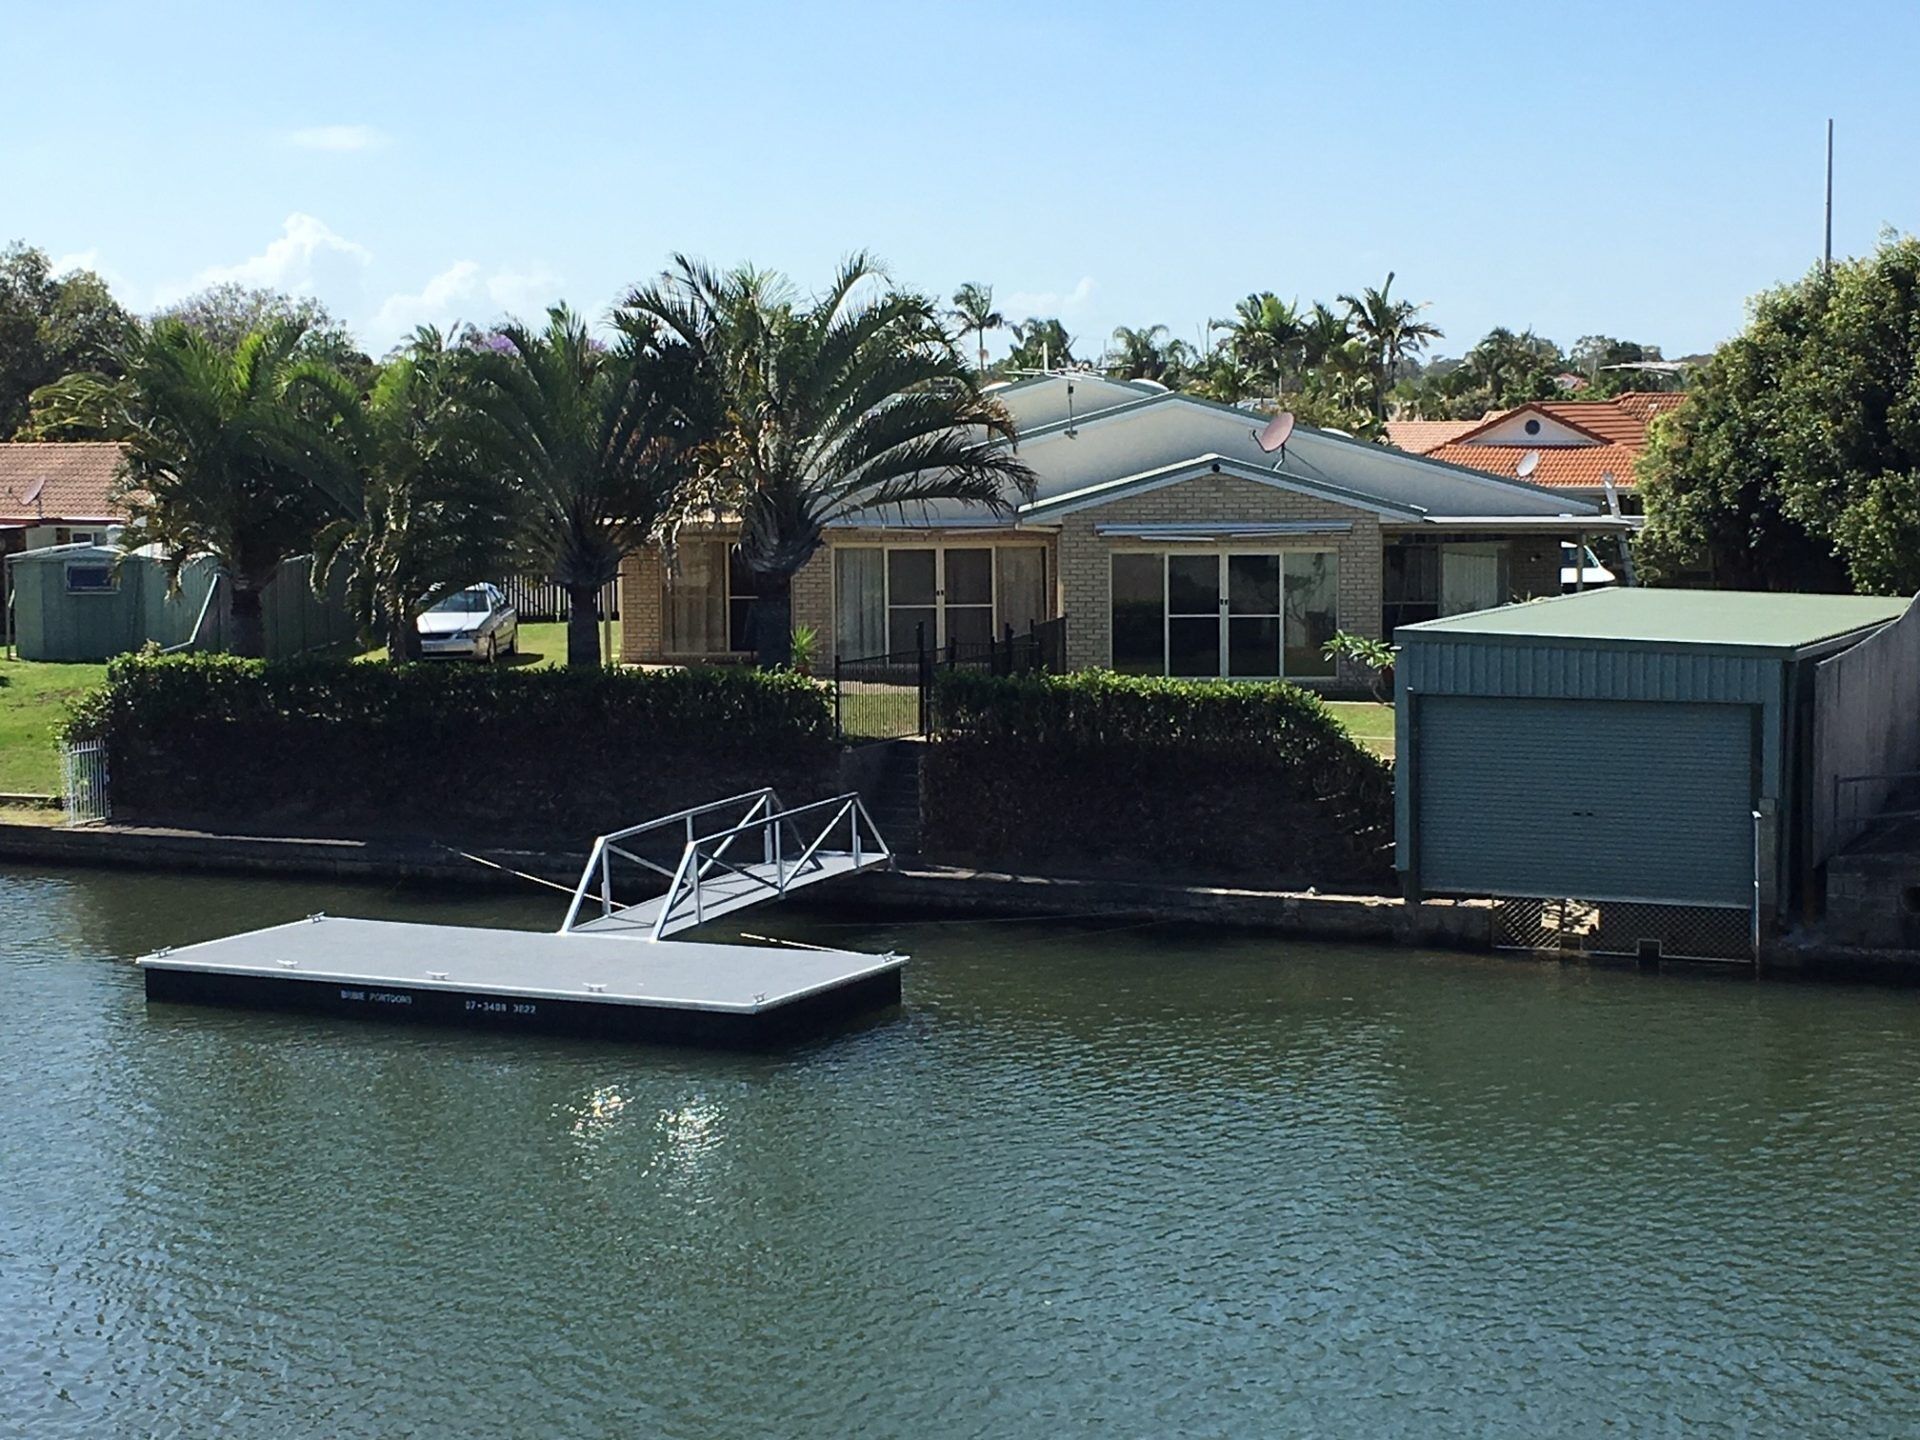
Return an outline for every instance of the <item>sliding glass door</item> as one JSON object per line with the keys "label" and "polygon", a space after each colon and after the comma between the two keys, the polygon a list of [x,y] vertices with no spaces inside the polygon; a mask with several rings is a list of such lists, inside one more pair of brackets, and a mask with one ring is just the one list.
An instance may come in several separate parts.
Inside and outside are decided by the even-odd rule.
{"label": "sliding glass door", "polygon": [[1121,552],[1112,557],[1112,665],[1123,673],[1258,679],[1328,677],[1335,669],[1320,651],[1338,628],[1338,557],[1335,551],[1267,551]]}
{"label": "sliding glass door", "polygon": [[930,647],[983,644],[1010,624],[1020,630],[1051,617],[1045,548],[1038,545],[836,546],[834,550],[836,653],[847,658],[914,651],[922,641]]}

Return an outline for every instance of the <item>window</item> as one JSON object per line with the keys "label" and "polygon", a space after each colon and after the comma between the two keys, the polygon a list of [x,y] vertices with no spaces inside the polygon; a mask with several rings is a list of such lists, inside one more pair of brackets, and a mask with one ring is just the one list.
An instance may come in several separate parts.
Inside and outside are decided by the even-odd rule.
{"label": "window", "polygon": [[668,570],[665,591],[665,651],[672,655],[705,655],[723,653],[729,649],[727,586],[729,544],[723,541],[687,541],[677,546]]}
{"label": "window", "polygon": [[1161,675],[1166,673],[1164,611],[1163,606],[1164,558],[1161,554],[1117,553],[1112,557],[1112,665],[1117,672],[1128,674]]}
{"label": "window", "polygon": [[75,562],[65,566],[65,586],[68,593],[107,593],[117,590],[117,578],[110,563]]}
{"label": "window", "polygon": [[836,653],[849,658],[915,651],[922,643],[928,647],[984,645],[1010,625],[1020,631],[1051,616],[1045,547],[1033,545],[989,546],[985,545],[911,546],[837,546],[834,550]]}
{"label": "window", "polygon": [[1116,552],[1111,561],[1112,665],[1122,673],[1258,679],[1328,677],[1335,671],[1320,649],[1338,628],[1338,557],[1336,551]]}
{"label": "window", "polygon": [[1426,543],[1404,542],[1387,546],[1384,553],[1383,592],[1383,628],[1388,637],[1399,626],[1504,604],[1509,594],[1508,545],[1504,542]]}
{"label": "window", "polygon": [[738,546],[728,546],[727,570],[728,648],[736,653],[755,650],[750,629],[753,603],[757,595],[758,583],[755,573],[742,558]]}

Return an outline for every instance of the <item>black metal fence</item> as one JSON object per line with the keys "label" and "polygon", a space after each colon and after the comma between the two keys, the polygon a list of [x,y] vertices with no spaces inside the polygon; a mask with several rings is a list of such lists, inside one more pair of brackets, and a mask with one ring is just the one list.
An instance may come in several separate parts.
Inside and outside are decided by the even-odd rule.
{"label": "black metal fence", "polygon": [[836,727],[844,740],[893,739],[924,733],[930,728],[934,676],[942,669],[977,669],[1000,675],[1040,672],[1061,673],[1065,668],[1066,619],[1061,616],[1045,623],[1031,623],[1024,634],[1007,625],[1001,636],[970,642],[950,641],[944,649],[927,645],[924,624],[917,627],[915,648],[856,659],[835,657],[833,678]]}
{"label": "black metal fence", "polygon": [[[541,578],[513,577],[497,582],[521,621],[535,623],[563,622],[570,617],[568,593],[560,586]],[[606,584],[599,596],[600,615],[606,619],[619,620],[619,584],[617,580]]]}

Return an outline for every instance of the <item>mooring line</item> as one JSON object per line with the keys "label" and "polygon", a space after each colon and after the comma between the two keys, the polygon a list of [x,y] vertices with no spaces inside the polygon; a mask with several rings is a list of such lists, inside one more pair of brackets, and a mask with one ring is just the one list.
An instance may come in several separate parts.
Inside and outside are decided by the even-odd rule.
{"label": "mooring line", "polygon": [[503,865],[480,856],[444,844],[442,848],[460,857],[568,895],[574,894],[575,887],[565,885]]}

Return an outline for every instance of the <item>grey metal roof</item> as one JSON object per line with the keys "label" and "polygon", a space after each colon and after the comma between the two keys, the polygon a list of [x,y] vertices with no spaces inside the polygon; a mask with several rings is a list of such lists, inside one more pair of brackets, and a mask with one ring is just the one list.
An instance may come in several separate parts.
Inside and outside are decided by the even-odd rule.
{"label": "grey metal roof", "polygon": [[1395,636],[1404,642],[1548,640],[1793,652],[1876,629],[1902,615],[1911,602],[1901,597],[1797,594],[1616,587],[1549,598],[1400,627]]}

